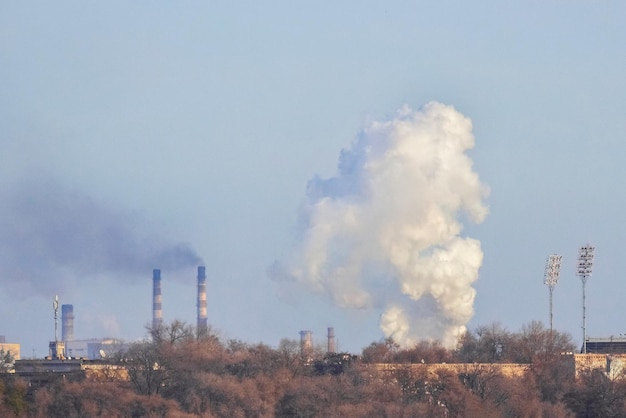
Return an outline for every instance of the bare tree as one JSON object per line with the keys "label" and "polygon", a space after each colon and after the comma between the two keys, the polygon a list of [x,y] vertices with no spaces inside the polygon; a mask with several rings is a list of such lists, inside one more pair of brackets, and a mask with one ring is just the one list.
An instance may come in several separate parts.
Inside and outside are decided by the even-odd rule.
{"label": "bare tree", "polygon": [[601,370],[593,369],[582,373],[576,385],[564,397],[565,404],[575,413],[576,417],[583,418],[593,418],[598,417],[609,418],[626,417],[625,401],[626,399],[626,385],[624,381],[620,379],[616,380],[611,380]]}
{"label": "bare tree", "polygon": [[158,344],[164,343],[175,344],[187,340],[195,339],[195,333],[193,327],[185,322],[179,320],[175,320],[168,324],[162,324],[156,327],[149,326],[148,329],[153,341]]}
{"label": "bare tree", "polygon": [[167,379],[167,369],[165,369],[163,364],[164,360],[159,345],[153,342],[140,342],[132,345],[126,353],[125,364],[127,368],[130,381],[134,386],[137,393],[144,395],[149,395],[158,394]]}
{"label": "bare tree", "polygon": [[389,363],[395,361],[395,356],[399,349],[399,345],[390,337],[381,342],[374,342],[362,350],[362,360],[366,363]]}
{"label": "bare tree", "polygon": [[0,373],[7,373],[12,371],[14,367],[14,357],[11,353],[10,351],[5,351],[4,349],[0,349]]}

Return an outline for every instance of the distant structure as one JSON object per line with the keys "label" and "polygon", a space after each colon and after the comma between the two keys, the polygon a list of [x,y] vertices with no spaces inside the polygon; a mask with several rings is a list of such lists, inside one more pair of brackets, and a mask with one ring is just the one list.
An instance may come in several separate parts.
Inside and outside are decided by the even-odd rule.
{"label": "distant structure", "polygon": [[65,350],[69,358],[79,358],[93,360],[105,359],[118,353],[128,349],[128,345],[117,339],[79,339],[65,342]]}
{"label": "distant structure", "polygon": [[54,341],[50,341],[49,346],[49,357],[52,359],[61,359],[65,358],[65,346],[63,341],[58,341],[58,314],[59,302],[58,295],[55,295],[53,300],[54,320],[55,324],[54,337]]}
{"label": "distant structure", "polygon": [[74,316],[73,305],[64,303],[61,307],[62,335],[62,339],[64,356],[55,355],[51,352],[49,357],[64,359],[81,359],[98,360],[103,359],[109,355],[114,354],[127,349],[127,345],[120,340],[108,338],[102,339],[95,338],[89,339],[75,339],[74,334]]}
{"label": "distant structure", "polygon": [[308,330],[300,331],[300,349],[302,358],[306,358],[310,357],[312,350],[312,331]]}
{"label": "distant structure", "polygon": [[73,305],[69,304],[63,304],[61,307],[61,325],[62,323],[61,339],[67,344],[68,341],[72,341],[74,338],[74,320]]}
{"label": "distant structure", "polygon": [[586,349],[588,354],[626,354],[626,337],[622,336],[616,337],[612,336],[607,338],[586,338]]}
{"label": "distant structure", "polygon": [[328,327],[327,339],[328,339],[327,347],[327,351],[329,354],[337,352],[336,348],[334,327]]}
{"label": "distant structure", "polygon": [[587,354],[586,321],[586,312],[585,289],[587,279],[591,276],[592,272],[593,263],[595,255],[595,248],[589,244],[587,244],[579,249],[578,263],[577,268],[577,275],[581,278],[582,284],[582,318],[583,322],[582,326],[583,332],[583,341],[582,354]]}
{"label": "distant structure", "polygon": [[58,314],[59,302],[58,295],[55,295],[53,300],[54,320],[55,329],[54,336],[54,340],[56,341],[59,339],[57,338],[58,332]]}
{"label": "distant structure", "polygon": [[206,282],[206,275],[204,266],[197,266],[197,288],[198,286],[197,295],[197,331],[198,335],[202,335],[206,333],[208,325],[207,322],[207,305]]}
{"label": "distant structure", "polygon": [[152,325],[153,329],[159,328],[162,324],[162,305],[161,282],[161,269],[153,269],[153,316]]}
{"label": "distant structure", "polygon": [[549,288],[550,331],[553,332],[553,292],[555,287],[558,282],[559,277],[561,268],[562,256],[554,254],[548,257],[546,264],[544,278],[544,282]]}

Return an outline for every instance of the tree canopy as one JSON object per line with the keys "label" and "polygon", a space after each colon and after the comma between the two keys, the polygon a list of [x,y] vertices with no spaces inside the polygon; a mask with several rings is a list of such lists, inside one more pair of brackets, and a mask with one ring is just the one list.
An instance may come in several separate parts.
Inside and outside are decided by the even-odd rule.
{"label": "tree canopy", "polygon": [[[592,371],[575,381],[565,373],[560,353],[574,350],[571,338],[568,334],[547,330],[540,322],[530,322],[518,332],[511,332],[498,324],[482,326],[463,335],[454,349],[445,348],[438,341],[422,341],[411,347],[401,348],[391,339],[371,343],[358,354],[346,353],[327,354],[320,350],[313,350],[313,358],[301,358],[298,341],[285,339],[275,347],[236,340],[223,340],[210,329],[199,336],[192,327],[180,320],[150,330],[145,340],[134,344],[110,359],[124,364],[128,371],[129,380],[81,381],[57,380],[45,386],[29,386],[15,375],[5,374],[0,382],[0,417],[325,417],[330,416],[367,417],[467,417],[619,417],[626,416],[626,380],[609,378],[601,371]],[[406,368],[401,365],[455,363],[517,363],[529,363],[528,372],[521,377],[502,376],[497,367],[470,368],[461,374],[444,369]],[[382,374],[371,367],[382,363],[395,365]]]}

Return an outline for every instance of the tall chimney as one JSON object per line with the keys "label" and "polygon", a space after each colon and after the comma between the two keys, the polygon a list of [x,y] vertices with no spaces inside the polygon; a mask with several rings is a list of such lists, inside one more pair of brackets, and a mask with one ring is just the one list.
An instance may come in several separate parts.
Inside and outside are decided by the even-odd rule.
{"label": "tall chimney", "polygon": [[197,295],[197,331],[198,335],[206,333],[208,325],[207,324],[207,306],[206,283],[205,266],[198,266],[197,271],[198,272],[197,279],[198,292]]}
{"label": "tall chimney", "polygon": [[335,327],[329,327],[328,330],[328,342],[327,351],[329,354],[332,353],[336,353],[335,337],[334,328]]}
{"label": "tall chimney", "polygon": [[304,330],[299,332],[301,338],[300,342],[301,358],[305,359],[309,358],[312,350],[312,332],[309,330]]}
{"label": "tall chimney", "polygon": [[62,334],[61,339],[66,342],[74,340],[74,323],[73,304],[63,304],[61,308],[62,312],[61,321],[62,319]]}
{"label": "tall chimney", "polygon": [[160,269],[154,269],[153,272],[153,329],[156,329],[160,327],[162,323],[162,305],[161,282],[161,273]]}

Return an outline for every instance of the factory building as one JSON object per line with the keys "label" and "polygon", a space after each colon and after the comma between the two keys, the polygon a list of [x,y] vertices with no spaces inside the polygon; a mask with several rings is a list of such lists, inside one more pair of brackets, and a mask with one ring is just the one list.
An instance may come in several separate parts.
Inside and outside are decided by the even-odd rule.
{"label": "factory building", "polygon": [[65,353],[68,358],[80,358],[92,360],[104,359],[126,349],[126,345],[122,341],[115,339],[86,339],[82,340],[74,340],[65,342]]}
{"label": "factory building", "polygon": [[[49,345],[49,354],[48,358],[53,359],[73,358],[95,360],[103,359],[124,350],[126,346],[122,341],[115,339],[74,339],[74,307],[70,304],[63,304],[61,308],[61,340],[51,341]],[[208,328],[207,313],[206,275],[204,266],[197,266],[197,328],[199,334],[206,333]],[[161,280],[161,269],[154,269],[152,277],[153,288],[152,293],[152,327],[159,328],[163,323]]]}
{"label": "factory building", "polygon": [[125,349],[125,345],[119,340],[110,338],[100,339],[95,338],[89,339],[74,339],[74,307],[70,304],[62,304],[61,327],[61,341],[50,342],[49,351],[49,358],[54,359],[62,359],[66,358],[73,359],[83,359],[96,360],[103,359],[120,351]]}

